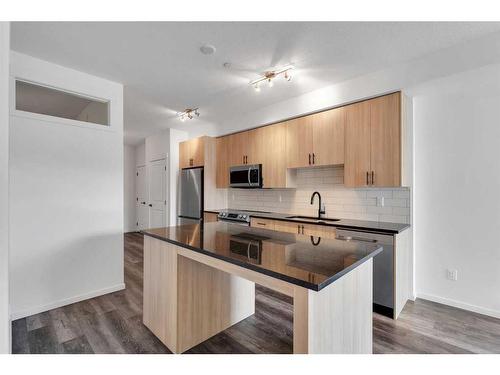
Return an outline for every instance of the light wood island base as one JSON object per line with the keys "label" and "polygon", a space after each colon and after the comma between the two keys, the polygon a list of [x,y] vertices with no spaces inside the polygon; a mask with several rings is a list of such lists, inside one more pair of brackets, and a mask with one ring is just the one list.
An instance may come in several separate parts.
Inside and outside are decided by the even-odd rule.
{"label": "light wood island base", "polygon": [[148,236],[144,236],[144,295],[143,322],[173,353],[182,353],[253,314],[255,310],[255,283],[294,297],[294,353],[372,353],[372,258],[318,292],[304,288],[264,274]]}

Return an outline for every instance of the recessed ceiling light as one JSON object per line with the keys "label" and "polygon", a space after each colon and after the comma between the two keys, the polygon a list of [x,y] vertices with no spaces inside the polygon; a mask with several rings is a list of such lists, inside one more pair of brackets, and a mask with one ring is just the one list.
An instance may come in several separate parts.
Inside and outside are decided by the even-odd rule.
{"label": "recessed ceiling light", "polygon": [[216,49],[213,45],[207,44],[205,44],[201,46],[200,49],[201,52],[206,55],[211,55],[215,53]]}

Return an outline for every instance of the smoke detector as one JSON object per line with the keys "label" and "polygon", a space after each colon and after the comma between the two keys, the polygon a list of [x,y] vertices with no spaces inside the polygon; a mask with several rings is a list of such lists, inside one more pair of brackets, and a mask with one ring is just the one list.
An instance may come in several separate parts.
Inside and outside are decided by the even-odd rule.
{"label": "smoke detector", "polygon": [[215,46],[209,44],[205,44],[200,47],[201,54],[202,53],[205,55],[210,55],[214,54],[216,50]]}

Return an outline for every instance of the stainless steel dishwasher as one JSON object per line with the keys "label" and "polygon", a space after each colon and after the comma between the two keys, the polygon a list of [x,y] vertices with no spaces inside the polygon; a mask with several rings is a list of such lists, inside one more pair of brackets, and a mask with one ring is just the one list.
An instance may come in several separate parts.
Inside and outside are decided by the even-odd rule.
{"label": "stainless steel dishwasher", "polygon": [[336,229],[336,237],[341,240],[354,241],[365,241],[379,244],[383,246],[383,252],[373,258],[373,309],[377,312],[392,318],[394,310],[394,239],[393,235]]}

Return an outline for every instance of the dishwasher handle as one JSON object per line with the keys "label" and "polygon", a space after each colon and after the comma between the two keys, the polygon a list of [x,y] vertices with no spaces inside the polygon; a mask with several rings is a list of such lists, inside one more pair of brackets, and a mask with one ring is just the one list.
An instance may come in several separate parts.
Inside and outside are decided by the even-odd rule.
{"label": "dishwasher handle", "polygon": [[375,239],[370,239],[359,237],[349,236],[337,235],[335,238],[339,240],[348,241],[354,240],[356,241],[372,243],[376,243],[379,242]]}

